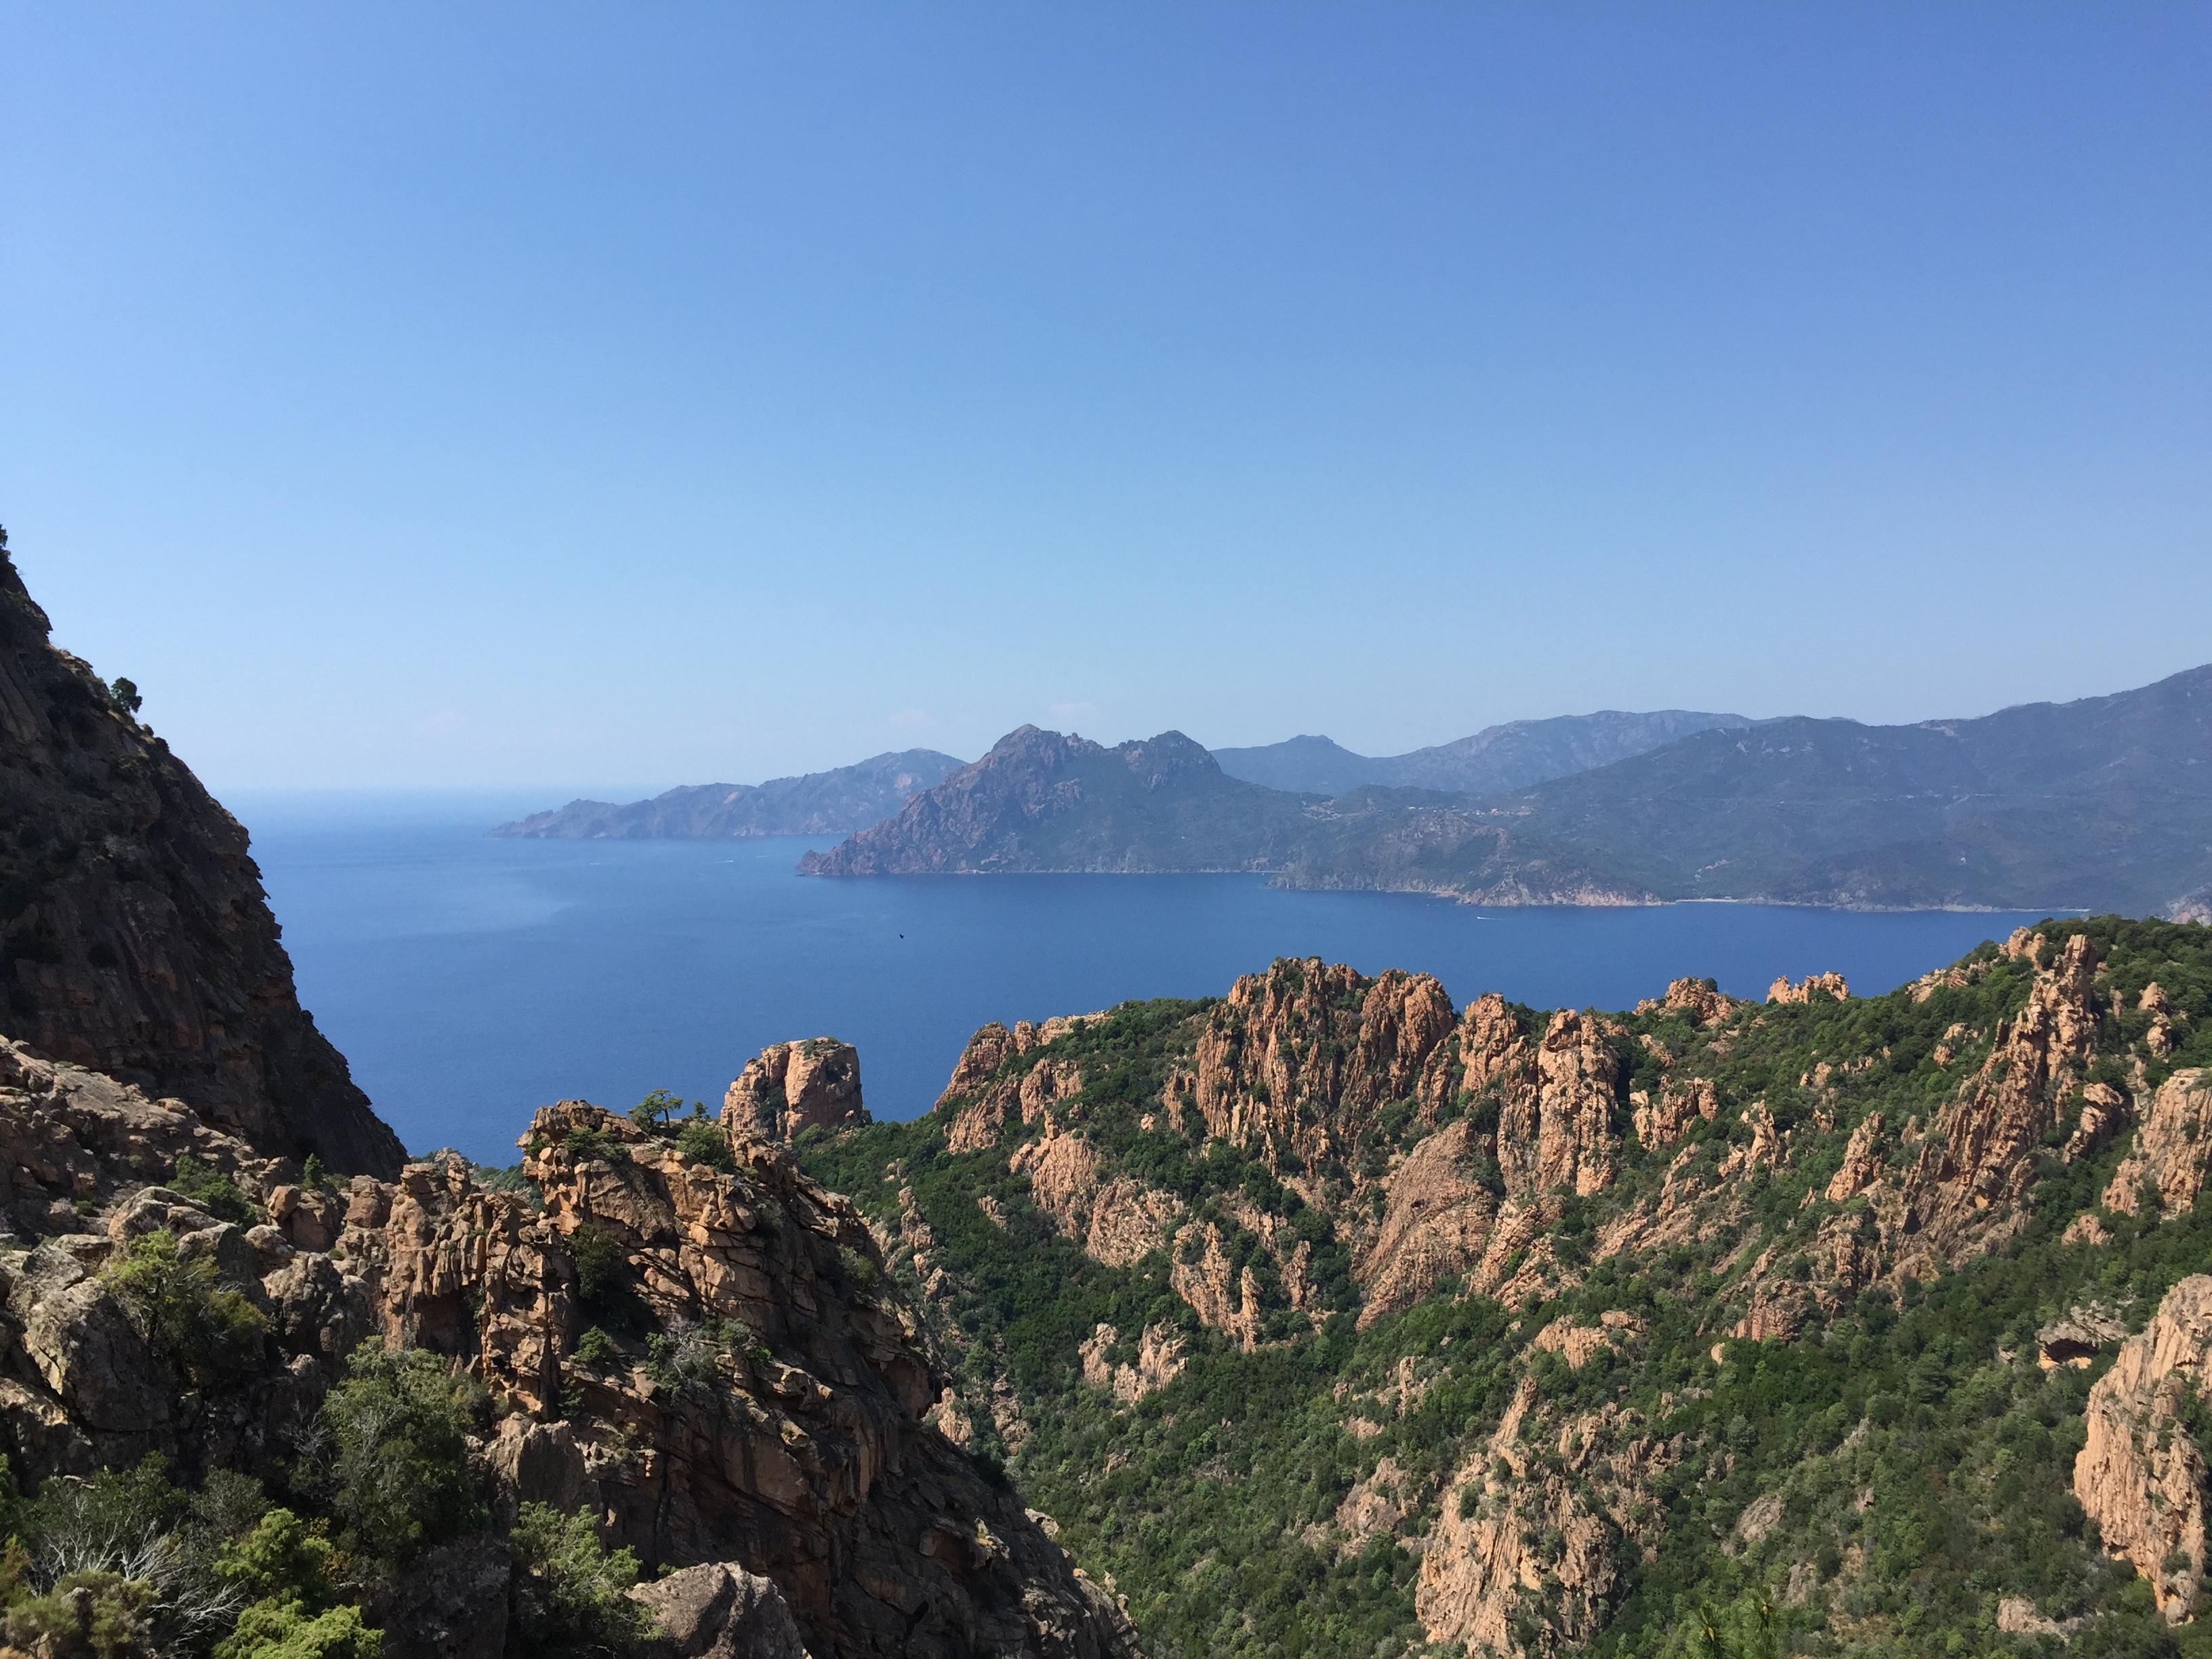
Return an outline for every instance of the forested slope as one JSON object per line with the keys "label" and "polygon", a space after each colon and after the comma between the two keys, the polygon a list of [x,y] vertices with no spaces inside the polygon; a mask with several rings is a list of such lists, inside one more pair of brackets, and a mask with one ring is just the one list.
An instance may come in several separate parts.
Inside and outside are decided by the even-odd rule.
{"label": "forested slope", "polygon": [[2195,1652],[2203,1561],[2203,1415],[2187,1366],[2211,1341],[2212,1215],[2197,1210],[2212,1108],[2212,933],[2199,927],[2105,920],[2043,925],[1884,998],[1818,980],[1745,1005],[1686,979],[1628,1013],[1543,1012],[1486,998],[1457,1010],[1431,980],[1284,961],[1216,1001],[1136,1003],[1082,1019],[978,1032],[937,1110],[920,1121],[800,1138],[805,1166],[860,1204],[948,1356],[956,1382],[933,1418],[988,1469],[1004,1464],[1091,1574],[1120,1589],[1153,1653],[1650,1652]]}

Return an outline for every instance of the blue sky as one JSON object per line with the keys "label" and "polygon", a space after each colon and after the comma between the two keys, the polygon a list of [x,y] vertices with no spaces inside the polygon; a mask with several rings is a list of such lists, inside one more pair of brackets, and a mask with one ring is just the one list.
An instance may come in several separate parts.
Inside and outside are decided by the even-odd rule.
{"label": "blue sky", "polygon": [[145,689],[148,715],[216,787],[656,787],[808,769],[917,743],[971,756],[1024,720],[1113,740],[1174,726],[1218,746],[1318,730],[1372,753],[1446,740],[1498,720],[1620,706],[1920,719],[2124,688],[2212,657],[2212,16],[2203,6],[29,5],[0,9],[0,519],[63,643]]}

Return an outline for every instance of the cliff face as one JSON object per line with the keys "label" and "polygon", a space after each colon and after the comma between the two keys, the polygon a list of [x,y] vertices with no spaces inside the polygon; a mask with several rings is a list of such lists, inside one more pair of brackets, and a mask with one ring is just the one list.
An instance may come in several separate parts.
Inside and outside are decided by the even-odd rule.
{"label": "cliff face", "polygon": [[2168,1623],[2179,1624],[2191,1617],[2205,1570],[2205,1513],[2208,1472],[2205,1453],[2190,1431],[2212,1355],[2212,1278],[2196,1274],[2172,1287],[2142,1333],[2123,1342],[2113,1366],[2093,1388],[2086,1410],[2086,1442],[2075,1463],[2074,1489],[2086,1513],[2097,1522],[2106,1549],[2127,1559],[2149,1584]]}
{"label": "cliff face", "polygon": [[[460,1162],[408,1165],[392,1182],[362,1176],[336,1196],[282,1184],[283,1167],[168,1102],[13,1047],[0,1047],[0,1146],[9,1155],[11,1217],[56,1233],[33,1250],[0,1254],[0,1437],[19,1481],[122,1467],[157,1451],[183,1468],[276,1473],[356,1343],[369,1335],[447,1355],[487,1386],[501,1416],[477,1453],[510,1506],[524,1500],[592,1508],[609,1543],[633,1547],[648,1564],[719,1563],[720,1594],[763,1579],[814,1656],[1002,1653],[1079,1659],[1135,1653],[1133,1637],[1112,1598],[1082,1577],[1021,1504],[920,1419],[945,1381],[917,1317],[884,1279],[875,1241],[850,1205],[805,1180],[781,1150],[738,1133],[726,1143],[731,1174],[594,1108],[568,1103],[537,1115],[525,1160],[544,1204],[477,1187]],[[209,1260],[269,1318],[264,1352],[218,1387],[180,1375],[125,1320],[98,1274],[123,1243],[158,1228]],[[505,1545],[492,1534],[441,1550],[378,1609],[391,1656],[501,1653],[508,1608]],[[243,1228],[156,1183],[186,1152],[259,1195],[269,1220]],[[586,1362],[575,1346],[592,1318],[573,1245],[587,1227],[629,1313],[611,1351]],[[414,1606],[424,1586],[445,1604]]]}
{"label": "cliff face", "polygon": [[0,542],[0,1029],[50,1054],[188,1102],[195,1112],[270,1155],[319,1154],[331,1167],[390,1176],[404,1153],[296,998],[291,969],[241,829],[161,742],[117,707],[90,667],[48,642],[49,621],[25,590]]}

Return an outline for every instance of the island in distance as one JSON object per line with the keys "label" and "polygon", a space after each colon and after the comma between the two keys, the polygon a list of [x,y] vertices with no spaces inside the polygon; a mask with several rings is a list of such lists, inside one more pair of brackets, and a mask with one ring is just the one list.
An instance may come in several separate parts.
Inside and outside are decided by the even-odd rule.
{"label": "island in distance", "polygon": [[620,805],[583,799],[494,828],[491,835],[507,837],[562,839],[737,838],[781,836],[849,834],[898,811],[907,800],[966,764],[957,757],[926,748],[881,754],[854,764],[819,773],[771,780],[757,786],[720,783],[676,787],[650,799]]}

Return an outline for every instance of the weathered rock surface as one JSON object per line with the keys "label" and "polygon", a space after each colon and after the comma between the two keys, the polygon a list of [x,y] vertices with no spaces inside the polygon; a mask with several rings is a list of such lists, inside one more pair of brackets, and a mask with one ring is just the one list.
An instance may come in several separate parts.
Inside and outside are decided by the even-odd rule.
{"label": "weathered rock surface", "polygon": [[1645,1499],[1666,1469],[1681,1456],[1681,1446],[1651,1436],[1634,1412],[1613,1406],[1555,1424],[1531,1384],[1524,1382],[1492,1437],[1455,1475],[1447,1492],[1469,1496],[1441,1504],[1416,1582],[1416,1611],[1431,1641],[1513,1656],[1528,1651],[1524,1632],[1539,1632],[1542,1648],[1582,1645],[1598,1635],[1623,1584],[1618,1539],[1640,1540],[1654,1534],[1658,1521]]}
{"label": "weathered rock surface", "polygon": [[1310,1165],[1342,1156],[1386,1103],[1413,1097],[1454,1027],[1451,1001],[1431,976],[1390,971],[1369,982],[1351,968],[1316,958],[1278,961],[1266,974],[1241,977],[1207,1018],[1196,1052],[1195,1106],[1209,1133],[1239,1146],[1265,1146],[1275,1162],[1286,1152]]}
{"label": "weathered rock surface", "polygon": [[164,742],[118,707],[89,665],[49,644],[49,620],[24,588],[0,540],[0,1030],[49,1054],[162,1096],[183,1097],[198,1115],[272,1157],[319,1153],[328,1165],[390,1176],[404,1152],[297,1000],[293,976],[241,826],[212,799]]}
{"label": "weathered rock surface", "polygon": [[810,1127],[833,1130],[860,1126],[872,1121],[863,1103],[858,1053],[853,1047],[830,1036],[773,1045],[748,1063],[726,1093],[722,1115],[726,1125],[761,1138],[788,1143]]}
{"label": "weathered rock surface", "polygon": [[2205,1360],[2212,1355],[2212,1276],[2186,1278],[2172,1289],[2143,1332],[2123,1343],[2112,1369],[2092,1388],[2086,1410],[2086,1442],[2075,1463],[2074,1490],[2086,1513],[2098,1523],[2106,1550],[2130,1561],[2151,1586],[2160,1609],[2171,1624],[2187,1620],[2204,1577],[2206,1462],[2184,1421],[2203,1388]]}
{"label": "weathered rock surface", "polygon": [[[286,1183],[286,1170],[180,1107],[11,1046],[0,1051],[0,1127],[12,1214],[53,1235],[32,1252],[0,1253],[9,1297],[0,1336],[0,1445],[25,1483],[164,1454],[184,1468],[263,1470],[283,1455],[363,1335],[441,1352],[481,1379],[507,1413],[485,1450],[507,1515],[525,1500],[596,1510],[610,1542],[633,1547],[647,1564],[714,1561],[770,1581],[808,1651],[825,1656],[1001,1652],[1064,1659],[1134,1654],[1132,1628],[1022,1509],[922,1419],[947,1382],[915,1315],[887,1285],[874,1240],[849,1203],[815,1188],[774,1145],[734,1134],[735,1176],[698,1163],[623,1119],[573,1103],[538,1115],[525,1163],[545,1203],[478,1188],[459,1159],[407,1165],[395,1182],[359,1176],[342,1199]],[[270,1317],[260,1361],[217,1382],[182,1377],[125,1320],[98,1274],[116,1250],[158,1227],[210,1259]],[[372,1608],[397,1659],[495,1659],[504,1647],[509,1571],[504,1540],[490,1533],[438,1550]],[[665,1339],[657,1358],[630,1337],[611,1366],[580,1366],[572,1352],[588,1321],[568,1240],[585,1225],[603,1230],[622,1251],[639,1326]],[[283,1223],[241,1228],[146,1180],[185,1151],[222,1171]],[[779,1628],[751,1593],[724,1624],[735,1654]]]}
{"label": "weathered rock surface", "polygon": [[688,1567],[666,1577],[635,1587],[629,1594],[652,1613],[660,1631],[665,1659],[811,1659],[787,1607],[772,1582],[727,1562]]}
{"label": "weathered rock surface", "polygon": [[2212,1158],[2212,1075],[2193,1067],[2173,1073],[2159,1087],[2127,1157],[2124,1159],[2102,1198],[2105,1208],[2126,1214],[2136,1214],[2147,1185],[2155,1191],[2159,1205],[2166,1214],[2189,1211],[2204,1186],[2208,1158]]}

